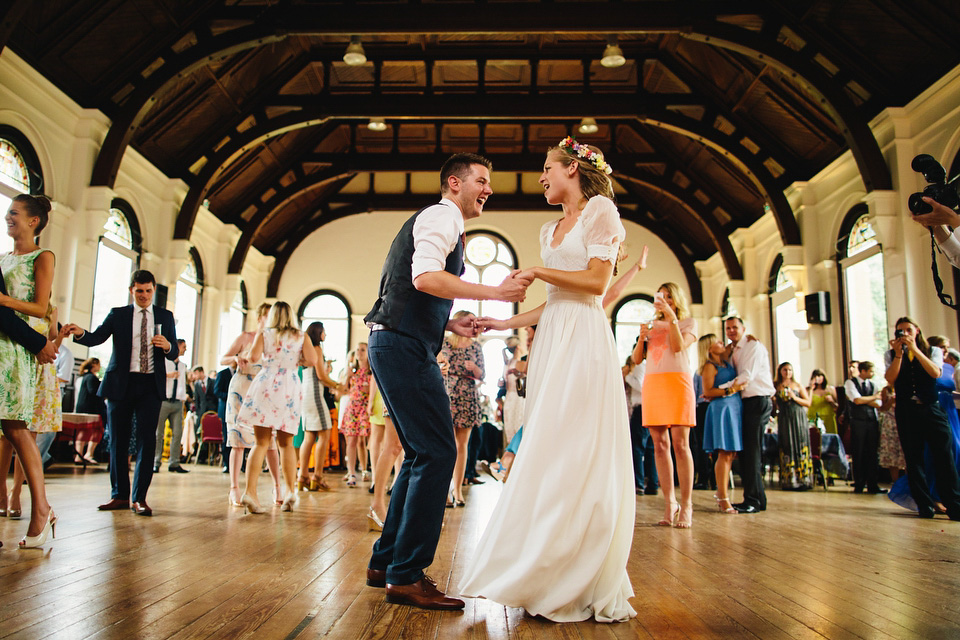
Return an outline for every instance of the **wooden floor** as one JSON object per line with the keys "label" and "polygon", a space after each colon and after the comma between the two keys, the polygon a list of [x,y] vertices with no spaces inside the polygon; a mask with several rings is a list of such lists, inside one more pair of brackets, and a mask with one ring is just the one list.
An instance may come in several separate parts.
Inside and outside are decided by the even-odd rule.
{"label": "wooden floor", "polygon": [[[805,493],[768,492],[769,512],[757,515],[727,516],[714,511],[710,490],[696,492],[694,529],[686,531],[654,526],[661,513],[660,497],[638,496],[637,522],[629,571],[637,595],[633,603],[639,615],[629,623],[606,625],[590,622],[560,626],[484,600],[468,600],[463,614],[431,612],[385,604],[380,590],[364,586],[364,569],[376,534],[370,533],[364,516],[369,496],[365,489],[347,489],[338,476],[334,492],[304,494],[299,511],[254,516],[227,505],[228,477],[214,468],[190,465],[191,473],[155,475],[149,498],[155,517],[137,517],[128,511],[99,513],[95,506],[109,497],[108,473],[55,465],[48,477],[48,496],[60,517],[56,540],[44,550],[20,551],[15,548],[28,523],[0,518],[0,638],[259,638],[415,638],[592,638],[960,638],[960,524],[941,517],[924,522],[879,496],[854,496],[844,487]],[[444,533],[430,574],[444,587],[454,588],[501,488],[487,476],[487,484],[468,489],[466,509],[447,510]],[[270,486],[265,475],[260,494],[266,501]]]}

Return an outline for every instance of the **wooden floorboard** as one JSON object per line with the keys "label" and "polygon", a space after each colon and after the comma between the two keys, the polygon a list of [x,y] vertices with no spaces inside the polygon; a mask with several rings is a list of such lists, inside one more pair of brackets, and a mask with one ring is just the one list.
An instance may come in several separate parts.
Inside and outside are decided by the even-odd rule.
{"label": "wooden floorboard", "polygon": [[[191,640],[228,638],[357,640],[430,639],[577,640],[729,638],[780,640],[799,638],[839,640],[960,637],[960,526],[943,518],[920,520],[881,496],[852,495],[843,484],[825,492],[788,493],[768,490],[769,510],[764,514],[729,516],[716,512],[710,491],[695,492],[694,528],[686,531],[654,525],[663,512],[660,497],[638,496],[634,543],[628,570],[636,595],[632,602],[639,615],[628,623],[607,625],[591,622],[555,624],[487,600],[469,598],[463,613],[431,612],[384,603],[382,591],[365,586],[365,568],[376,534],[368,531],[365,515],[370,496],[363,488],[349,489],[335,475],[331,493],[303,493],[298,511],[253,516],[227,504],[228,478],[216,468],[192,465],[190,474],[159,473],[149,494],[155,517],[141,518],[129,512],[98,512],[95,506],[110,496],[107,470],[54,466],[47,480],[48,497],[59,515],[56,540],[42,550],[20,551],[15,548],[28,523],[0,518],[0,638]],[[467,508],[447,510],[436,558],[428,572],[441,586],[455,592],[501,489],[488,477],[486,484],[467,490]],[[261,482],[261,503],[270,504],[268,475]]]}

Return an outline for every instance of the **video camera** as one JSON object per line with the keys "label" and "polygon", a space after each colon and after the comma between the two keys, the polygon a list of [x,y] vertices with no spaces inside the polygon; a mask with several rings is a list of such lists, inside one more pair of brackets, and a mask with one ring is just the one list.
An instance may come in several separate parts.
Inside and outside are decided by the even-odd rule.
{"label": "video camera", "polygon": [[[924,196],[931,198],[940,204],[950,209],[957,209],[960,205],[960,194],[957,189],[960,185],[956,176],[950,180],[946,181],[946,172],[941,164],[928,154],[919,154],[911,161],[911,168],[915,171],[922,174],[928,185],[922,192],[914,193],[909,196],[908,206],[912,214],[916,215],[929,213],[933,210],[932,206],[923,200]],[[942,304],[956,310],[960,305],[955,304],[951,296],[943,292],[943,283],[940,277],[936,260],[936,244],[933,233],[933,229],[930,229],[932,270],[935,287],[938,297]]]}
{"label": "video camera", "polygon": [[929,197],[941,204],[951,209],[957,209],[960,205],[960,195],[957,190],[960,185],[957,181],[958,175],[946,182],[946,171],[940,163],[928,154],[919,154],[911,161],[911,168],[915,171],[922,174],[928,185],[922,192],[914,193],[909,196],[908,207],[914,215],[924,214],[932,211],[932,206],[922,200],[924,196]]}

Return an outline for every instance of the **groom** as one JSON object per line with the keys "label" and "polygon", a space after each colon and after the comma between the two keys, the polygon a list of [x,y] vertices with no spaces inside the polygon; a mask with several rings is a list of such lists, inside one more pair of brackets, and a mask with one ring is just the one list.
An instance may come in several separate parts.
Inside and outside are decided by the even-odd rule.
{"label": "groom", "polygon": [[481,215],[486,199],[492,194],[489,160],[478,155],[462,153],[451,156],[441,168],[441,202],[423,208],[406,221],[392,243],[382,270],[378,299],[365,320],[371,331],[368,346],[370,364],[404,449],[405,459],[395,482],[381,537],[375,544],[367,572],[367,585],[385,588],[387,602],[412,605],[428,609],[454,610],[463,608],[464,601],[445,596],[423,572],[433,561],[441,530],[447,489],[456,459],[456,447],[449,401],[436,357],[441,348],[445,329],[472,338],[477,332],[474,318],[449,319],[453,299],[493,299],[513,302],[522,301],[530,280],[515,278],[515,271],[496,287],[463,282],[464,221]]}

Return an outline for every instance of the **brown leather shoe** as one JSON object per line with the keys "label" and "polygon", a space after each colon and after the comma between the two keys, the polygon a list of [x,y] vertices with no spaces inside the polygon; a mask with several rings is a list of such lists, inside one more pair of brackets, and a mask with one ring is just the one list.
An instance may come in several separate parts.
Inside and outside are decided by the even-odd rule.
{"label": "brown leather shoe", "polygon": [[425,575],[420,581],[406,585],[400,585],[386,584],[386,601],[395,604],[404,604],[432,610],[459,610],[464,608],[465,604],[462,600],[448,597],[436,588],[436,582]]}
{"label": "brown leather shoe", "polygon": [[148,506],[146,502],[133,502],[131,508],[131,509],[136,515],[143,516],[152,516],[152,509]]}
{"label": "brown leather shoe", "polygon": [[102,504],[98,506],[98,510],[103,511],[107,511],[128,509],[131,506],[128,500],[115,499],[111,499],[108,503]]}
{"label": "brown leather shoe", "polygon": [[379,570],[368,568],[366,571],[366,582],[367,586],[382,588],[386,586],[386,570]]}

